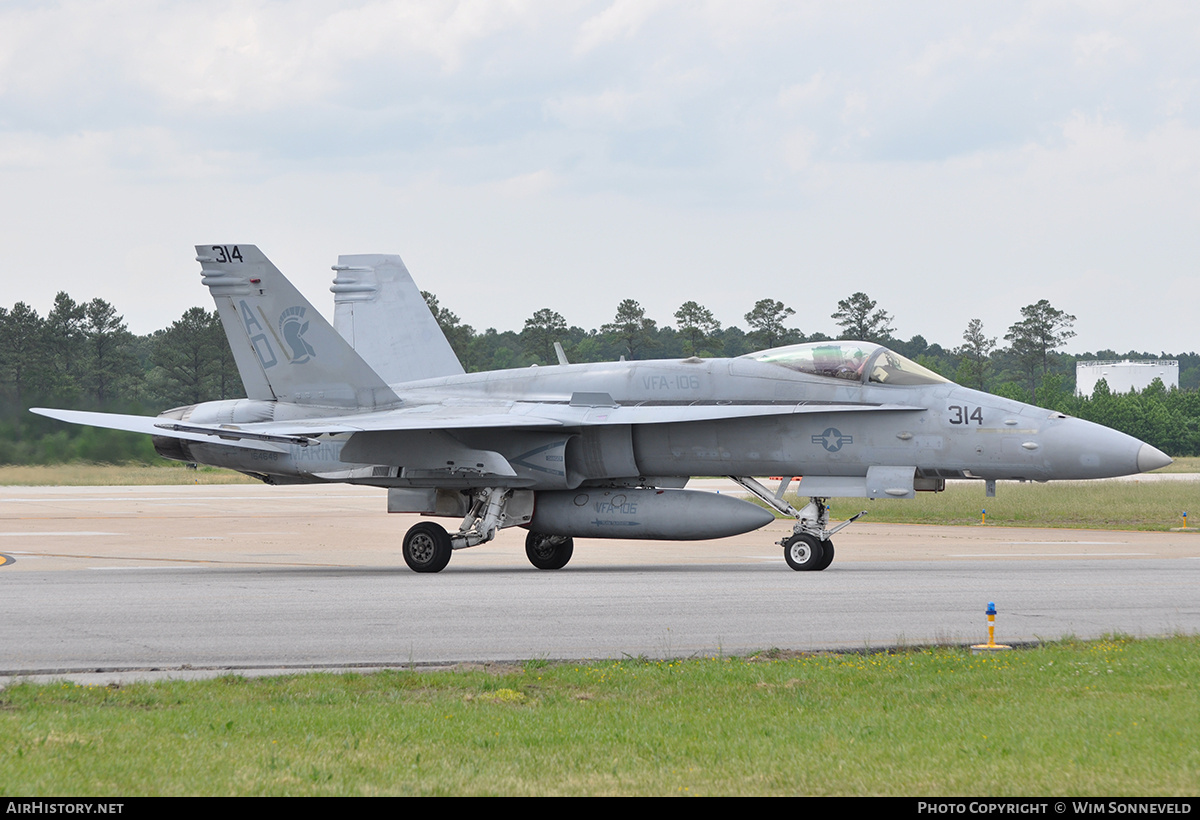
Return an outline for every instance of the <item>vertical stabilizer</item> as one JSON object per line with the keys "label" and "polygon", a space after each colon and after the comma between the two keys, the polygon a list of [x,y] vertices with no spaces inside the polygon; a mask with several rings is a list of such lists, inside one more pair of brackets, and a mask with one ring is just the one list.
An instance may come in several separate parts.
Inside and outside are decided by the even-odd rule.
{"label": "vertical stabilizer", "polygon": [[462,374],[464,370],[399,255],[339,255],[332,291],[335,295],[335,328],[387,383],[396,384],[428,378]]}
{"label": "vertical stabilizer", "polygon": [[342,408],[372,409],[397,403],[397,397],[373,370],[254,245],[225,245],[196,246],[197,260],[202,264],[202,281],[212,294],[249,398]]}

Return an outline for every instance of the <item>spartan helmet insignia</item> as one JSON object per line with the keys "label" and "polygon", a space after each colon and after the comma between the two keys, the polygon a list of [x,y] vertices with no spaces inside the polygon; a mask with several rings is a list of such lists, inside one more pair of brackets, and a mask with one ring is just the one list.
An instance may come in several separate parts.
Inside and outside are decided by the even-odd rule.
{"label": "spartan helmet insignia", "polygon": [[309,326],[309,322],[303,318],[307,309],[302,306],[295,306],[287,309],[281,314],[278,322],[280,333],[288,349],[290,364],[300,364],[305,363],[315,356],[316,352],[303,337]]}

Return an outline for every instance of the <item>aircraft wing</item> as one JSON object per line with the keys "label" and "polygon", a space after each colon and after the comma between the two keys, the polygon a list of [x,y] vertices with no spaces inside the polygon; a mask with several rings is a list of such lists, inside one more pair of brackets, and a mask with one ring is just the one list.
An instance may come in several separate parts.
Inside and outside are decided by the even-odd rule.
{"label": "aircraft wing", "polygon": [[923,407],[892,404],[863,404],[804,402],[748,402],[718,401],[677,403],[667,402],[642,402],[635,404],[618,405],[603,394],[585,394],[599,397],[582,400],[576,395],[570,403],[519,403],[513,407],[513,413],[541,418],[566,426],[625,425],[639,425],[721,420],[778,415],[825,413],[901,411],[921,411]]}
{"label": "aircraft wing", "polygon": [[514,416],[494,407],[449,407],[427,406],[406,410],[284,421],[261,422],[232,425],[198,424],[178,421],[172,418],[41,408],[30,408],[33,413],[71,423],[199,442],[220,443],[217,439],[245,448],[284,453],[286,445],[308,446],[318,436],[373,431],[407,431],[494,428],[559,427],[561,423],[550,419]]}
{"label": "aircraft wing", "polygon": [[31,412],[67,422],[187,440],[212,442],[218,439],[253,449],[282,452],[284,445],[308,445],[316,436],[387,431],[452,430],[495,428],[548,428],[676,423],[782,415],[824,413],[922,411],[918,406],[879,404],[694,402],[690,403],[643,403],[619,406],[604,394],[577,395],[571,402],[442,403],[363,413],[290,420],[227,425],[187,423],[168,418],[40,408],[31,408]]}
{"label": "aircraft wing", "polygon": [[297,420],[249,423],[238,426],[236,430],[226,427],[191,425],[160,420],[157,434],[162,436],[164,427],[225,437],[241,434],[299,438],[362,432],[483,429],[488,428],[549,429],[594,426],[661,424],[795,414],[857,412],[921,411],[921,407],[904,405],[796,403],[762,404],[711,403],[616,405],[608,406],[542,402],[503,402],[482,404],[433,404],[392,410]]}

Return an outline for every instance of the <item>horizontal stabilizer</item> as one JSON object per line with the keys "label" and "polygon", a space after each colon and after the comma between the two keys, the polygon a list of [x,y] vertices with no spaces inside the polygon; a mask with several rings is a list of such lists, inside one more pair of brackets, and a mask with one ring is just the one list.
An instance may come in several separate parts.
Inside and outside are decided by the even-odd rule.
{"label": "horizontal stabilizer", "polygon": [[215,436],[222,439],[233,441],[251,440],[302,446],[308,446],[314,442],[308,437],[277,435],[265,433],[243,431],[240,427],[227,425],[218,427],[182,424],[177,422],[161,422],[154,425],[161,430],[169,432],[175,432],[196,433],[211,437]]}
{"label": "horizontal stabilizer", "polygon": [[271,442],[282,442],[283,437],[251,435],[242,437],[237,430],[192,425],[182,429],[163,429],[167,425],[184,428],[166,417],[148,417],[134,415],[38,408],[30,408],[32,413],[71,423],[192,441],[213,443],[215,437],[237,442],[239,447],[280,453],[284,449]]}

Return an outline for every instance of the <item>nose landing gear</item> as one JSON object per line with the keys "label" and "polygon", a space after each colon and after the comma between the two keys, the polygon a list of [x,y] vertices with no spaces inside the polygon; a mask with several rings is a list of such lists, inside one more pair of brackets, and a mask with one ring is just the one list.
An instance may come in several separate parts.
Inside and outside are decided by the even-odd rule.
{"label": "nose landing gear", "polygon": [[834,558],[834,547],[831,540],[818,540],[815,536],[807,534],[794,534],[780,542],[784,549],[784,556],[787,563],[793,570],[802,571],[821,571],[828,567]]}
{"label": "nose landing gear", "polygon": [[802,510],[797,510],[783,498],[785,493],[793,478],[784,478],[776,492],[772,493],[755,479],[748,477],[728,476],[734,481],[784,515],[794,519],[793,534],[777,543],[783,547],[785,560],[794,571],[822,571],[830,565],[834,557],[834,549],[831,536],[866,514],[864,510],[832,528],[828,527],[829,521],[827,498],[810,497],[809,502]]}

